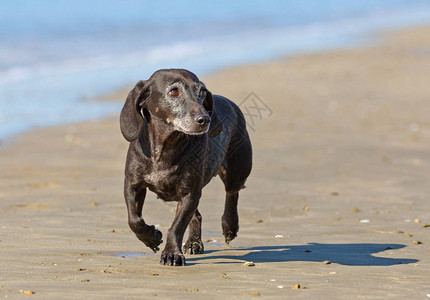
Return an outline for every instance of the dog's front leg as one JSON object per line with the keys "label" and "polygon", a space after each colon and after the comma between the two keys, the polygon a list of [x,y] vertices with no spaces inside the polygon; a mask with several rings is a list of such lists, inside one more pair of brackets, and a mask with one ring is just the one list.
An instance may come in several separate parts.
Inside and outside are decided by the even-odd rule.
{"label": "dog's front leg", "polygon": [[126,201],[128,212],[128,222],[131,229],[136,235],[138,239],[155,252],[159,250],[159,246],[162,242],[162,233],[158,230],[152,225],[147,225],[142,217],[142,210],[146,194],[146,188],[135,188],[130,184],[129,180],[125,179],[124,190],[124,196]]}
{"label": "dog's front leg", "polygon": [[185,265],[185,258],[181,250],[182,241],[185,231],[195,212],[198,206],[201,194],[201,191],[184,195],[178,203],[175,217],[171,227],[170,227],[168,231],[166,244],[165,248],[162,253],[160,263],[164,265],[178,266]]}

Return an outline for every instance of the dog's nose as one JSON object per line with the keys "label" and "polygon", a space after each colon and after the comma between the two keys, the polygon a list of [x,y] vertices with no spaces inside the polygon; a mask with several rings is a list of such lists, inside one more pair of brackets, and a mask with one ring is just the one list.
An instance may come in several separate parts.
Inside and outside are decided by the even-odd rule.
{"label": "dog's nose", "polygon": [[201,125],[205,125],[209,123],[210,123],[211,119],[208,115],[198,115],[195,119],[198,124]]}

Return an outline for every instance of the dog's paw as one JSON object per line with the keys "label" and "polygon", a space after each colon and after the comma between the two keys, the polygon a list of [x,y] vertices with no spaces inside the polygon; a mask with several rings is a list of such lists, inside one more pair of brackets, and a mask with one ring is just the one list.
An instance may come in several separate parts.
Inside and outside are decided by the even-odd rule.
{"label": "dog's paw", "polygon": [[184,266],[185,264],[185,258],[183,254],[179,252],[174,252],[172,253],[168,251],[164,250],[161,255],[160,264],[170,266]]}
{"label": "dog's paw", "polygon": [[148,230],[143,234],[136,234],[139,240],[140,240],[148,247],[156,253],[159,249],[159,245],[163,242],[162,237],[162,232],[157,229],[152,225],[153,226],[148,226]]}
{"label": "dog's paw", "polygon": [[184,253],[187,254],[203,254],[204,252],[204,246],[201,240],[197,241],[187,241],[183,248]]}
{"label": "dog's paw", "polygon": [[234,222],[232,222],[236,224],[229,224],[223,217],[222,220],[222,224],[223,234],[225,238],[225,241],[228,245],[236,236],[237,238],[237,232],[239,231],[239,227],[238,223]]}
{"label": "dog's paw", "polygon": [[225,238],[225,241],[228,245],[236,236],[237,238],[237,233],[236,233],[232,231],[223,231],[223,234]]}

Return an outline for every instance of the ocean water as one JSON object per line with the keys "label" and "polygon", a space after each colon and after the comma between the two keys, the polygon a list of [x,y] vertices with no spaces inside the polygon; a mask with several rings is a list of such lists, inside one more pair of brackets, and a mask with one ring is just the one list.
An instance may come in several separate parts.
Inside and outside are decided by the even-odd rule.
{"label": "ocean water", "polygon": [[345,46],[358,42],[376,31],[397,28],[430,22],[430,1],[418,0],[366,0],[354,1],[332,0],[303,0],[231,1],[222,0],[207,2],[186,0],[172,1],[150,1],[134,0],[116,1],[52,0],[24,1],[1,0],[0,5],[0,140],[33,128],[93,119],[120,112],[121,103],[91,101],[94,96],[110,92],[149,77],[156,69],[175,67],[188,68],[199,76],[223,67],[268,60],[281,56]]}

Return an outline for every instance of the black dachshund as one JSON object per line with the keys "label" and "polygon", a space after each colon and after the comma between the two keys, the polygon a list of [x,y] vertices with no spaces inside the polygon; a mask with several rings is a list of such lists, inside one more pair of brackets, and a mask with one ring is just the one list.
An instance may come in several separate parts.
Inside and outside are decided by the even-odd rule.
{"label": "black dachshund", "polygon": [[185,253],[196,254],[203,253],[204,248],[201,239],[201,224],[202,218],[197,208],[200,200],[202,189],[214,176],[219,175],[225,185],[226,195],[225,209],[222,218],[222,228],[227,244],[235,238],[239,229],[237,208],[239,191],[243,188],[252,167],[252,149],[244,117],[238,106],[224,97],[211,94],[195,74],[183,69],[164,69],[156,71],[148,80],[138,82],[128,95],[120,116],[121,133],[130,144],[128,151],[125,172],[124,194],[128,210],[128,219],[130,228],[143,243],[155,252],[159,250],[158,246],[162,243],[162,233],[153,226],[146,224],[142,216],[142,210],[147,188],[156,193],[158,197],[165,201],[177,201],[177,211],[172,225],[168,231],[166,245],[161,255],[161,264],[179,266],[185,264],[185,259],[180,248],[186,228],[189,224],[189,236],[184,248]]}

